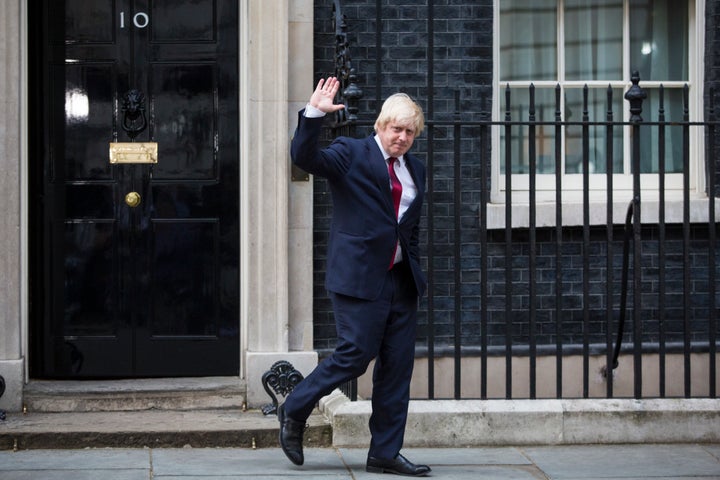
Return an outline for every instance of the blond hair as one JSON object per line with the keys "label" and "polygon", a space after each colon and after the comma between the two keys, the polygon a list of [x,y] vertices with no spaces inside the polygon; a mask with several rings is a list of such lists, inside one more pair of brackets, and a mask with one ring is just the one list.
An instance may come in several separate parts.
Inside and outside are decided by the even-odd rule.
{"label": "blond hair", "polygon": [[374,127],[375,131],[382,129],[390,122],[395,122],[404,126],[412,125],[416,136],[419,136],[424,128],[424,115],[421,107],[408,95],[404,93],[396,93],[386,99],[376,120]]}

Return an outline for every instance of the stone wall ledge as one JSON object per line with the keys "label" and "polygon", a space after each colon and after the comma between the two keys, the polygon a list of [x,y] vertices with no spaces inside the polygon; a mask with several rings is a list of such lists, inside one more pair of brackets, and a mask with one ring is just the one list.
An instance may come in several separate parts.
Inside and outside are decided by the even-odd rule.
{"label": "stone wall ledge", "polygon": [[[404,447],[472,447],[481,446],[644,443],[707,443],[720,441],[720,399],[576,399],[508,400],[411,400]],[[333,445],[337,447],[367,447],[370,439],[367,425],[371,411],[371,401],[351,402],[338,391],[321,401],[320,407],[333,426]]]}

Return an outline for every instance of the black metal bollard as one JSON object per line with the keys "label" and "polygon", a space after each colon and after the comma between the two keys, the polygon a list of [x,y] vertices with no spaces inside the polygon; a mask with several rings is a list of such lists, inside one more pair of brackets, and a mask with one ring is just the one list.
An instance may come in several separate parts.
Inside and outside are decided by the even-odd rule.
{"label": "black metal bollard", "polygon": [[271,398],[273,402],[262,407],[262,411],[264,415],[276,414],[279,404],[276,394],[286,396],[294,390],[295,386],[303,380],[303,375],[289,362],[285,360],[281,360],[274,363],[268,371],[264,373],[261,380],[265,390]]}
{"label": "black metal bollard", "polygon": [[[4,377],[0,376],[0,396],[1,398],[4,393],[6,388]],[[2,421],[6,420],[6,413],[4,410],[0,410],[0,421]]]}

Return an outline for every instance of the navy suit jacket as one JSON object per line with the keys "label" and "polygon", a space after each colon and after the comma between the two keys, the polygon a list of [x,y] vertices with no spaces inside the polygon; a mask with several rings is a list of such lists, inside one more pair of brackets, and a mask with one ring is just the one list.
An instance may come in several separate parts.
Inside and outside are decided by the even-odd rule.
{"label": "navy suit jacket", "polygon": [[417,195],[399,223],[395,215],[386,160],[373,136],[362,139],[339,137],[327,148],[319,149],[319,138],[324,118],[306,118],[301,110],[299,115],[298,126],[291,144],[291,155],[294,163],[307,172],[327,178],[330,187],[333,203],[333,213],[329,236],[325,285],[328,291],[372,301],[379,297],[398,238],[402,249],[404,259],[409,265],[418,296],[422,296],[426,288],[426,278],[420,266],[419,249],[419,225],[426,180],[425,166],[415,157],[406,152],[404,159],[417,189]]}

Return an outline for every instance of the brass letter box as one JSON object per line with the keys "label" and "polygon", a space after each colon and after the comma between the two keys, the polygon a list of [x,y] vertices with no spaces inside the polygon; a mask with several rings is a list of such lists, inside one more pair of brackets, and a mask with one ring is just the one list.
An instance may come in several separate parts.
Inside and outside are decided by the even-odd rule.
{"label": "brass letter box", "polygon": [[140,142],[136,143],[124,142],[111,142],[109,145],[109,156],[111,164],[139,164],[157,163],[158,159],[158,147],[157,142]]}

